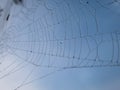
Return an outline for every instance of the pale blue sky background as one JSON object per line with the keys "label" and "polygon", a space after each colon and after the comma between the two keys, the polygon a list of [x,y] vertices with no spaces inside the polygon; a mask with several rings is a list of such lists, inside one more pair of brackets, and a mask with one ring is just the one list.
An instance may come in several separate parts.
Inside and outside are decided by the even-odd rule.
{"label": "pale blue sky background", "polygon": [[[120,19],[120,1],[114,2],[114,0],[27,0],[23,0],[23,4],[17,5],[13,4],[10,13],[10,17],[4,29],[4,33],[2,38],[1,48],[0,63],[1,61],[0,70],[0,90],[13,90],[17,87],[17,90],[120,90],[120,67],[119,69],[120,62],[120,23],[119,25]],[[109,67],[114,66],[116,67]]]}

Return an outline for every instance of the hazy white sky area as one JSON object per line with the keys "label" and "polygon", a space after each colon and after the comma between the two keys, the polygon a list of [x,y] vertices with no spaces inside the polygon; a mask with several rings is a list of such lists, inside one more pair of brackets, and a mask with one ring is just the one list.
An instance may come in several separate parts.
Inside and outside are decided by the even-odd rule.
{"label": "hazy white sky area", "polygon": [[[3,8],[3,14],[0,15],[6,15],[5,17],[1,16],[0,20],[0,26],[1,30],[0,35],[0,90],[120,90],[120,0],[21,0],[24,2],[16,4],[13,2],[6,7],[4,7],[6,0],[0,0],[0,8]],[[2,29],[3,25],[3,20],[7,20],[4,23],[4,29]],[[11,5],[10,11],[8,6]]]}

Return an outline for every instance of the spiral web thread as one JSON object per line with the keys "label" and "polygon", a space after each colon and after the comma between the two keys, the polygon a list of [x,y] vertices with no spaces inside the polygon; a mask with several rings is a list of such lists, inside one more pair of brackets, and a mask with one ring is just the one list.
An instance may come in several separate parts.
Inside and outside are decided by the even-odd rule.
{"label": "spiral web thread", "polygon": [[[109,2],[104,2],[96,0],[86,1],[88,0],[51,0],[53,1],[45,0],[26,0],[22,5],[18,7],[19,12],[14,14],[14,8],[11,12],[12,14],[7,26],[5,29],[4,34],[2,40],[5,44],[0,44],[3,48],[1,50],[3,49],[1,56],[1,64],[8,61],[8,59],[4,59],[9,55],[14,56],[16,59],[10,62],[1,70],[0,75],[0,80],[8,76],[23,69],[28,65],[32,65],[33,69],[28,73],[26,77],[18,87],[13,90],[17,90],[23,86],[29,84],[35,81],[46,77],[54,73],[65,69],[78,68],[83,68],[113,66],[120,66],[120,34],[119,30],[102,30],[101,26],[101,22],[99,22],[99,10],[96,8],[98,7],[110,12],[114,13],[117,17],[120,17],[119,12],[114,12],[111,8],[114,3],[118,3],[118,9],[120,1],[114,1],[110,0]],[[44,68],[51,71],[34,79],[29,80],[30,76],[34,73],[35,70],[40,70]],[[19,60],[19,63],[16,61]]]}

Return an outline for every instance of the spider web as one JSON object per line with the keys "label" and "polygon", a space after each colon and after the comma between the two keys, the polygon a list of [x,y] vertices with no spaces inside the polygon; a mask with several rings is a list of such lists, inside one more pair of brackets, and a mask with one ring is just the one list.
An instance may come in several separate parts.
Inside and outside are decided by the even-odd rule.
{"label": "spider web", "polygon": [[[85,0],[51,0],[53,1],[47,0],[25,0],[22,5],[14,5],[11,10],[11,16],[6,27],[5,26],[3,37],[1,38],[0,47],[1,58],[0,63],[2,68],[0,74],[0,80],[16,72],[20,72],[27,67],[32,67],[32,69],[27,73],[25,78],[22,82],[15,90],[17,90],[23,86],[31,83],[35,81],[46,77],[58,71],[74,68],[84,68],[97,67],[116,66],[120,66],[120,33],[119,29],[120,27],[118,23],[120,20],[119,10],[119,6],[120,0],[105,0],[107,1],[101,0],[102,1],[94,0],[89,1]],[[39,71],[45,71],[39,77],[30,79],[34,72],[35,73]],[[112,17],[115,17],[115,21],[113,21]],[[9,57],[11,57],[10,60],[9,61]]]}

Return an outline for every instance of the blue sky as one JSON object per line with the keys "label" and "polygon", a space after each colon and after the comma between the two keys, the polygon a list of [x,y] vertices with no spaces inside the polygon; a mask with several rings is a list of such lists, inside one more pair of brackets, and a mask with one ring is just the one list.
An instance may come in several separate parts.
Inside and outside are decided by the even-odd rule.
{"label": "blue sky", "polygon": [[[120,1],[115,2],[112,0],[51,0],[53,1],[47,0],[27,0],[22,3],[17,5],[13,4],[10,11],[10,17],[4,28],[4,32],[0,43],[1,47],[1,51],[0,60],[1,63],[0,68],[0,90],[14,90],[15,88],[18,90],[64,90],[120,90],[120,70],[119,66],[120,62],[120,40],[119,42],[120,34],[120,30],[119,32],[120,26],[119,24],[120,20],[120,9],[119,5]],[[110,67],[114,65],[116,67]]]}

